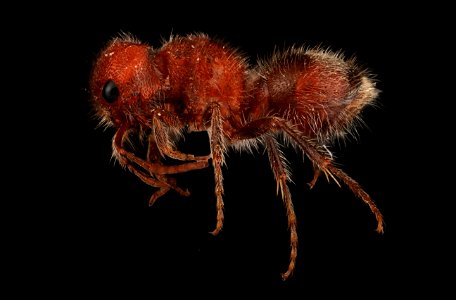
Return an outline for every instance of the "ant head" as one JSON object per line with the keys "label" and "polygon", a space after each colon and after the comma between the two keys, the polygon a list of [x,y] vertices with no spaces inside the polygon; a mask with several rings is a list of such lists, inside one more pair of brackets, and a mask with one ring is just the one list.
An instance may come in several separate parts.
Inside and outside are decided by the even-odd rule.
{"label": "ant head", "polygon": [[150,47],[129,36],[123,36],[125,37],[113,39],[99,55],[94,65],[90,80],[90,88],[95,111],[105,125],[118,127],[126,122],[134,122],[134,115],[149,101],[154,97],[160,87],[159,77],[153,66],[152,61],[154,50]]}

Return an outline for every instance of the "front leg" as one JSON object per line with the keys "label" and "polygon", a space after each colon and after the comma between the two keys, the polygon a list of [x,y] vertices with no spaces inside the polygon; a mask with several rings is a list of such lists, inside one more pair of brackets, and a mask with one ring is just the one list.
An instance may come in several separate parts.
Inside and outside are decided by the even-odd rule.
{"label": "front leg", "polygon": [[126,126],[122,126],[116,133],[113,139],[113,156],[119,161],[122,166],[126,166],[130,163],[133,163],[145,170],[151,174],[157,175],[164,174],[175,174],[182,173],[194,170],[201,169],[208,167],[208,161],[198,161],[176,165],[165,165],[161,163],[151,162],[145,160],[140,158],[133,153],[127,150],[123,146],[124,142],[128,135],[128,129]]}
{"label": "front leg", "polygon": [[209,165],[207,161],[200,161],[171,166],[165,165],[157,160],[158,156],[154,140],[152,143],[152,148],[148,149],[148,161],[142,159],[127,150],[123,146],[124,142],[127,138],[129,129],[127,126],[121,126],[113,137],[113,155],[118,160],[120,164],[134,174],[145,183],[153,187],[159,188],[159,190],[151,196],[149,203],[151,205],[161,196],[165,194],[171,189],[173,189],[181,195],[185,196],[189,195],[188,191],[185,191],[178,187],[174,179],[166,177],[167,174],[175,174],[205,168]]}
{"label": "front leg", "polygon": [[186,126],[174,115],[162,109],[156,108],[149,117],[139,116],[138,117],[143,124],[152,129],[152,135],[154,136],[157,149],[161,156],[166,156],[176,160],[185,161],[208,161],[211,157],[210,155],[202,156],[195,156],[191,154],[183,153],[176,149],[175,143],[181,134],[180,130]]}
{"label": "front leg", "polygon": [[191,154],[182,153],[176,149],[175,144],[175,140],[173,140],[169,137],[176,139],[180,132],[177,132],[177,129],[185,127],[184,126],[177,117],[163,110],[158,110],[154,112],[153,121],[153,126],[152,126],[154,135],[158,149],[162,155],[165,155],[171,158],[182,161],[208,161],[211,155],[203,156],[195,156]]}
{"label": "front leg", "polygon": [[[169,177],[166,175],[155,174],[151,173],[150,175],[155,178],[161,183],[167,184],[165,186],[159,187],[159,190],[154,193],[151,197],[149,201],[149,206],[153,205],[157,199],[165,194],[172,188],[182,196],[189,196],[190,192],[186,189],[185,191],[178,187],[174,178]],[[153,134],[149,135],[147,154],[147,161],[152,162],[156,162],[161,160],[161,156]]]}

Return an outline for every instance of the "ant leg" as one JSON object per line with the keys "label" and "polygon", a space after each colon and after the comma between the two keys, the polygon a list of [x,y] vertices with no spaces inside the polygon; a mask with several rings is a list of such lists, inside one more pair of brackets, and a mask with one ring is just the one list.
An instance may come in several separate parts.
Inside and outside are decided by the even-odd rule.
{"label": "ant leg", "polygon": [[[123,144],[128,135],[128,129],[126,126],[122,126],[116,133],[113,139],[113,155],[118,160],[120,164],[134,174],[145,183],[153,187],[159,188],[159,190],[152,195],[149,201],[149,205],[151,205],[160,197],[165,194],[171,189],[183,196],[188,196],[189,192],[183,190],[176,185],[175,179],[171,178],[167,178],[162,174],[174,174],[204,168],[208,166],[208,162],[206,161],[184,164],[176,166],[166,166],[161,163],[155,162],[157,157],[158,157],[155,143],[148,150],[148,161],[143,160],[123,148]],[[139,168],[140,167],[145,170],[151,175],[148,175]]]}
{"label": "ant leg", "polygon": [[182,161],[207,161],[210,159],[210,155],[204,156],[195,156],[191,154],[183,153],[175,149],[174,141],[170,140],[170,136],[178,137],[180,133],[177,129],[185,127],[176,116],[162,109],[155,108],[151,117],[138,116],[142,123],[151,128],[156,142],[158,152],[163,156],[167,156],[174,159]]}
{"label": "ant leg", "polygon": [[[151,206],[155,203],[157,199],[167,193],[171,188],[177,192],[182,196],[188,196],[191,194],[187,191],[185,191],[175,185],[175,180],[169,181],[170,178],[164,178],[166,179],[160,178],[155,179],[147,175],[143,172],[134,167],[130,164],[127,164],[127,168],[140,179],[145,183],[153,187],[159,188],[159,190],[152,194],[149,200],[149,206]],[[165,175],[160,175],[163,176]]]}
{"label": "ant leg", "polygon": [[[150,173],[151,176],[157,178],[157,180],[161,182],[166,183],[166,186],[160,187],[159,190],[152,194],[149,200],[149,206],[153,205],[157,199],[165,194],[170,190],[170,186],[177,192],[182,196],[189,196],[190,192],[187,190],[183,190],[176,185],[176,181],[174,178],[170,178],[165,175],[162,175]],[[149,137],[149,142],[147,152],[147,160],[150,162],[155,162],[161,159],[159,151],[157,147],[155,139],[152,133]]]}
{"label": "ant leg", "polygon": [[216,228],[210,234],[216,235],[220,232],[223,226],[224,215],[223,211],[224,205],[223,199],[222,197],[224,192],[223,185],[223,177],[221,168],[224,163],[224,153],[226,150],[226,148],[223,131],[223,123],[221,115],[220,108],[215,104],[212,109],[211,121],[210,140],[211,153],[213,158],[212,163],[214,168],[215,182],[215,191],[217,202],[216,206],[217,208],[217,221]]}
{"label": "ant leg", "polygon": [[189,154],[183,153],[175,149],[174,143],[169,139],[170,135],[170,130],[164,126],[168,125],[171,127],[175,126],[176,121],[167,113],[163,112],[164,113],[159,113],[161,119],[154,117],[153,120],[153,135],[155,136],[157,148],[160,153],[177,160],[186,161],[208,161],[211,155],[203,156],[196,156]]}
{"label": "ant leg", "polygon": [[295,267],[297,255],[298,237],[296,228],[297,226],[295,211],[294,210],[291,195],[287,183],[290,179],[288,168],[284,157],[283,157],[276,139],[270,135],[266,135],[264,138],[272,170],[274,174],[277,184],[277,194],[280,187],[280,189],[284,205],[286,209],[288,221],[288,227],[290,234],[290,245],[291,249],[290,254],[290,260],[288,268],[286,272],[282,274],[282,279],[285,280],[291,275]]}
{"label": "ant leg", "polygon": [[149,206],[153,205],[153,204],[157,199],[165,194],[171,189],[170,185],[166,182],[161,180],[154,179],[154,178],[147,175],[143,172],[139,170],[132,165],[128,163],[127,162],[126,168],[127,166],[128,170],[138,177],[140,180],[149,185],[153,187],[159,188],[159,190],[152,194],[152,195],[149,201]]}
{"label": "ant leg", "polygon": [[367,204],[377,220],[377,226],[376,231],[379,233],[383,233],[383,217],[381,213],[370,196],[364,191],[360,184],[343,171],[332,164],[332,158],[327,156],[325,152],[317,148],[317,146],[308,138],[302,135],[300,132],[296,131],[283,120],[279,119],[277,123],[300,147],[306,154],[325,174],[330,176],[338,183],[335,177],[342,180],[356,196],[362,200]]}
{"label": "ant leg", "polygon": [[321,171],[318,167],[314,166],[314,176],[312,180],[308,184],[311,190],[313,188],[317,180],[321,173]]}
{"label": "ant leg", "polygon": [[[314,172],[314,176],[311,182],[308,183],[309,188],[311,189],[315,186],[316,182],[319,177],[321,173],[321,169],[314,163],[313,164]],[[329,149],[324,145],[323,146],[327,153],[330,157],[331,161],[333,160],[333,156]],[[338,184],[337,180],[336,183]],[[328,176],[327,179],[329,179]],[[327,173],[326,175],[328,175]]]}
{"label": "ant leg", "polygon": [[[149,206],[153,205],[153,204],[157,199],[165,194],[172,188],[180,194],[184,196],[188,196],[189,194],[188,192],[184,191],[175,185],[175,180],[171,183],[167,180],[165,180],[165,175],[154,176],[154,174],[149,174],[152,176],[149,176],[137,168],[126,160],[122,163],[127,167],[127,169],[135,175],[145,183],[153,187],[159,188],[158,192],[153,193],[149,201]],[[157,179],[153,178],[156,177]]]}
{"label": "ant leg", "polygon": [[126,150],[123,146],[123,141],[127,138],[128,134],[128,128],[125,126],[123,126],[115,133],[112,144],[113,148],[113,154],[119,161],[122,166],[127,165],[128,161],[132,162],[152,174],[158,175],[163,174],[174,174],[186,172],[194,170],[201,169],[208,167],[208,161],[199,161],[182,164],[178,165],[174,165],[168,166],[161,163],[158,163],[146,161],[138,157],[134,154]]}
{"label": "ant leg", "polygon": [[319,149],[319,146],[311,139],[305,136],[300,132],[296,130],[283,119],[276,117],[269,117],[253,121],[247,124],[237,132],[233,139],[234,140],[254,138],[269,132],[274,132],[283,131],[293,140],[318,168],[328,176],[332,177],[338,184],[336,177],[342,180],[349,188],[353,193],[367,204],[377,220],[377,232],[383,233],[383,217],[379,210],[370,196],[364,191],[360,185],[343,171],[332,164],[332,157],[328,156],[327,149]]}

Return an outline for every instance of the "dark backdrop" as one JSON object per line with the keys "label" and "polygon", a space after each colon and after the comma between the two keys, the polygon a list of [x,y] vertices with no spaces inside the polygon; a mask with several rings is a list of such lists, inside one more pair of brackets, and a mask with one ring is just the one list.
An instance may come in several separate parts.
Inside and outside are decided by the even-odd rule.
{"label": "dark backdrop", "polygon": [[[75,6],[29,23],[29,33],[24,38],[37,38],[24,49],[38,64],[32,81],[39,81],[39,87],[28,90],[36,102],[26,106],[39,121],[31,124],[26,156],[31,162],[26,169],[34,188],[27,186],[20,193],[31,192],[15,224],[27,224],[25,231],[14,237],[22,242],[13,277],[33,292],[38,290],[65,295],[117,295],[121,292],[139,292],[151,298],[164,289],[167,293],[188,292],[217,296],[230,292],[241,295],[247,292],[294,292],[297,297],[340,295],[368,297],[402,295],[439,291],[446,283],[435,277],[446,264],[438,259],[445,249],[438,234],[445,218],[431,219],[437,212],[430,203],[443,203],[438,186],[432,183],[435,174],[421,147],[424,136],[425,144],[433,143],[432,133],[423,121],[411,121],[428,98],[420,91],[423,83],[417,65],[426,65],[426,59],[415,59],[423,38],[433,35],[419,16],[406,20],[414,11],[402,11],[389,7],[358,8],[351,5],[311,7],[303,3],[300,7],[287,3],[262,4],[251,9],[233,3],[169,5],[123,3],[121,7],[107,2],[105,9]],[[88,90],[89,73],[95,57],[106,42],[121,31],[128,32],[156,47],[169,36],[200,32],[219,38],[239,49],[254,63],[257,58],[267,57],[276,46],[320,45],[355,56],[376,75],[381,92],[377,107],[371,107],[362,112],[366,127],[359,128],[359,138],[335,145],[333,149],[339,165],[363,186],[374,199],[385,218],[385,235],[375,233],[376,222],[368,207],[345,187],[340,188],[322,176],[312,191],[305,184],[312,179],[311,164],[290,149],[284,151],[292,166],[294,184],[290,185],[298,221],[299,249],[295,273],[287,282],[281,282],[280,275],[287,267],[289,252],[289,237],[284,210],[263,150],[253,155],[229,151],[224,172],[225,227],[216,238],[207,233],[214,228],[216,217],[213,174],[210,168],[176,176],[180,185],[190,189],[192,196],[184,198],[171,191],[150,208],[147,204],[153,190],[111,160],[111,140],[114,130],[95,129],[98,123],[91,113]],[[188,152],[205,153],[209,150],[205,134],[187,136],[181,147]],[[429,185],[434,186],[432,193],[427,193]]]}

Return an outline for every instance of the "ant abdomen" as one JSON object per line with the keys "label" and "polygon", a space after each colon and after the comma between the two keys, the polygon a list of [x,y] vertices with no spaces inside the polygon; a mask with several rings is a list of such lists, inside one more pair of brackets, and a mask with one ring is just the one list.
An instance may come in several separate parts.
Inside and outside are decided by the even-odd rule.
{"label": "ant abdomen", "polygon": [[281,52],[275,52],[269,60],[260,61],[256,70],[259,76],[257,77],[254,91],[256,100],[263,105],[263,111],[258,113],[275,116],[285,119],[298,127],[299,131],[311,138],[325,139],[344,135],[352,126],[353,122],[359,115],[360,110],[375,99],[378,93],[373,82],[367,71],[358,66],[353,59],[344,59],[340,53],[317,49],[308,49],[293,47]]}

